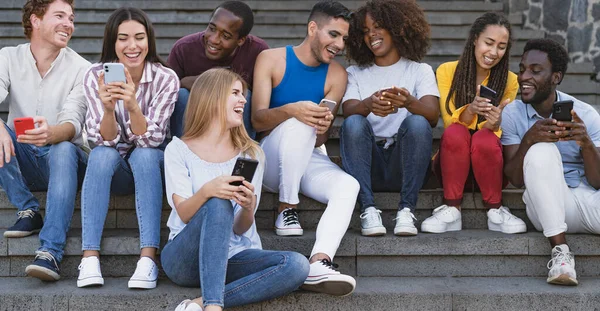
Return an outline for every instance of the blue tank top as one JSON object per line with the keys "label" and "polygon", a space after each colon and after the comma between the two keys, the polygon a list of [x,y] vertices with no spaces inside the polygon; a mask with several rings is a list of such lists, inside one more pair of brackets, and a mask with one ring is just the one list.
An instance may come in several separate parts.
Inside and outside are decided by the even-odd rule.
{"label": "blue tank top", "polygon": [[286,104],[304,100],[312,101],[318,104],[324,97],[324,92],[325,82],[328,70],[329,64],[321,64],[315,67],[307,66],[300,61],[295,54],[291,45],[286,47],[286,69],[282,80],[276,87],[272,89],[270,104],[269,108],[274,108],[282,106]]}

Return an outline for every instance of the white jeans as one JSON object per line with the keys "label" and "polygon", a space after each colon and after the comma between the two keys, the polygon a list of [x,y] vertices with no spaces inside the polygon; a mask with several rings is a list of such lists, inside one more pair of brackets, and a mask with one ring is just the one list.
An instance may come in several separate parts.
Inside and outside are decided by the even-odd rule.
{"label": "white jeans", "polygon": [[263,182],[263,189],[279,194],[279,201],[290,204],[299,204],[298,192],[327,205],[317,227],[316,234],[316,241],[311,254],[324,253],[333,259],[341,241],[349,225],[356,202],[359,189],[359,185],[357,181],[329,159],[324,148],[314,148],[316,137],[316,130],[292,117],[283,122],[261,141],[261,146],[265,152],[266,160],[265,172]]}
{"label": "white jeans", "polygon": [[542,231],[546,237],[551,237],[564,232],[573,233],[589,233],[600,234],[600,191],[594,189],[583,180],[577,188],[569,188],[564,178],[562,160],[559,150],[554,143],[537,143],[529,149],[524,159],[523,170],[526,189],[523,196],[523,201],[525,202],[527,215],[537,230]]}

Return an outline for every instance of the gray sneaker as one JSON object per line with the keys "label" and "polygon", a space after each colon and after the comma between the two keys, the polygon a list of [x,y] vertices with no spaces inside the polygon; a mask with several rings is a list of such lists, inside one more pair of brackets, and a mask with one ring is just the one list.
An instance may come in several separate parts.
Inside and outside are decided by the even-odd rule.
{"label": "gray sneaker", "polygon": [[575,263],[573,252],[570,252],[568,245],[564,244],[555,246],[552,250],[552,259],[548,262],[547,266],[549,270],[547,281],[550,284],[574,286],[579,284],[576,278]]}
{"label": "gray sneaker", "polygon": [[364,236],[380,236],[386,234],[386,228],[383,226],[381,216],[380,217],[381,211],[376,208],[372,206],[366,209],[365,212],[360,215],[361,223],[361,234]]}

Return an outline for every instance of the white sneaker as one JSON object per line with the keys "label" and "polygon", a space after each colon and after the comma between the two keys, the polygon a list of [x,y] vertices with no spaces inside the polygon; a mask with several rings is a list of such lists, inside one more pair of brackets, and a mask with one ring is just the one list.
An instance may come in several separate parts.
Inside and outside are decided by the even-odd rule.
{"label": "white sneaker", "polygon": [[449,231],[460,231],[462,228],[461,212],[457,208],[453,206],[449,206],[444,204],[438,207],[433,211],[432,216],[429,217],[422,222],[421,229],[422,232],[439,233],[443,233]]}
{"label": "white sneaker", "polygon": [[354,278],[348,275],[341,274],[339,271],[335,270],[338,266],[326,259],[312,263],[310,266],[309,274],[301,288],[305,290],[324,293],[337,296],[345,296],[350,294],[355,290],[356,282]]}
{"label": "white sneaker", "polygon": [[575,286],[579,284],[576,278],[575,263],[573,252],[570,252],[568,245],[564,244],[560,245],[556,245],[552,250],[552,259],[548,262],[547,267],[550,270],[548,274],[547,283],[551,284]]}
{"label": "white sneaker", "polygon": [[100,286],[104,284],[104,280],[101,273],[99,258],[95,256],[88,257],[82,258],[81,262],[78,268],[79,270],[79,274],[77,282],[78,287],[96,286]]}
{"label": "white sneaker", "polygon": [[291,208],[287,208],[280,213],[277,218],[275,225],[275,230],[277,235],[282,236],[298,236],[303,235],[303,230],[300,225],[296,209]]}
{"label": "white sneaker", "polygon": [[496,209],[491,209],[487,212],[488,220],[488,229],[492,231],[496,231],[506,233],[506,234],[523,233],[527,231],[526,223],[521,219],[513,215],[507,207],[502,206]]}
{"label": "white sneaker", "polygon": [[401,210],[397,212],[397,217],[393,220],[396,220],[396,224],[394,230],[394,234],[398,236],[412,236],[417,235],[417,229],[414,224],[415,219],[414,215],[409,208],[406,207]]}
{"label": "white sneaker", "polygon": [[360,215],[361,223],[361,234],[364,236],[380,236],[386,234],[386,228],[383,226],[381,216],[380,217],[381,211],[373,206],[366,208],[365,212]]}
{"label": "white sneaker", "polygon": [[130,279],[128,283],[128,288],[145,289],[152,289],[156,287],[158,275],[158,268],[155,263],[151,258],[147,257],[142,257],[138,260],[136,269],[133,275]]}
{"label": "white sneaker", "polygon": [[202,307],[197,304],[193,302],[189,299],[186,299],[179,304],[174,311],[202,311]]}

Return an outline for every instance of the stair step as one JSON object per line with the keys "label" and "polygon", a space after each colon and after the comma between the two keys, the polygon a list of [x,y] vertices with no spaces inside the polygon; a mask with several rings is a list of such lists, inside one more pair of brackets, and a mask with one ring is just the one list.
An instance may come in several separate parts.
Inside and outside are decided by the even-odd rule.
{"label": "stair step", "polygon": [[[543,276],[547,274],[546,264],[550,257],[550,246],[545,237],[539,232],[510,235],[484,230],[467,229],[462,231],[439,234],[420,233],[413,237],[397,237],[392,235],[391,230],[384,237],[362,237],[358,230],[349,230],[344,237],[334,259],[340,266],[341,271],[351,275],[366,276]],[[138,230],[107,229],[102,240],[102,265],[104,275],[114,277],[128,276],[133,273],[139,254]],[[23,238],[0,238],[0,276],[24,276],[24,269],[33,259],[34,252],[39,247],[39,237],[36,235]],[[600,236],[580,234],[566,236],[571,248],[576,255],[578,276],[600,276]],[[315,230],[306,230],[302,237],[279,237],[271,230],[259,230],[264,249],[296,251],[306,256],[310,255],[315,239]],[[78,273],[77,268],[81,258],[81,232],[73,229],[69,234],[61,267],[63,277],[68,278],[76,277]],[[165,246],[168,231],[163,229],[161,246]]]}
{"label": "stair step", "polygon": [[[269,301],[236,308],[230,310],[269,311],[297,311],[320,310],[342,311],[353,310],[405,310],[409,309],[428,310],[591,310],[596,309],[600,301],[600,280],[596,278],[579,278],[580,285],[576,287],[565,287],[549,285],[545,282],[545,278],[519,277],[500,277],[479,278],[397,277],[383,278],[373,277],[358,277],[356,291],[351,295],[344,297],[337,297],[298,290],[289,295]],[[152,290],[127,290],[127,278],[105,278],[105,286],[97,288],[77,288],[74,280],[61,281],[53,283],[43,283],[31,278],[0,278],[0,299],[3,309],[14,310],[172,310],[183,300],[200,296],[200,288],[182,288],[167,280],[159,281],[157,288]]]}

